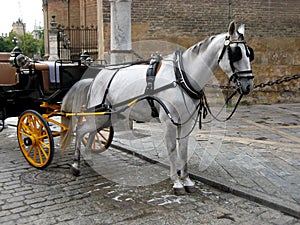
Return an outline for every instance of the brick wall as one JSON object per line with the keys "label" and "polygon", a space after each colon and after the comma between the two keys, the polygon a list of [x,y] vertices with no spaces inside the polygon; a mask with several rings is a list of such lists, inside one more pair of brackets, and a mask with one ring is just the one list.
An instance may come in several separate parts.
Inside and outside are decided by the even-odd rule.
{"label": "brick wall", "polygon": [[[182,39],[201,38],[213,34],[223,32],[229,21],[233,19],[240,23],[242,22],[247,24],[247,37],[262,37],[266,38],[285,37],[300,37],[300,22],[299,18],[300,12],[300,0],[255,0],[251,1],[245,0],[230,0],[226,1],[222,0],[167,0],[163,1],[159,0],[132,0],[132,19],[133,31],[137,34],[132,36],[134,40],[151,39]],[[49,16],[56,15],[57,21],[65,26],[80,26],[80,18],[85,20],[85,26],[97,25],[97,0],[48,0],[48,12]],[[109,26],[110,20],[110,4],[109,0],[103,0],[104,19],[104,23]],[[138,32],[134,29],[140,29],[142,26],[145,32]],[[79,17],[85,10],[85,18]],[[228,2],[231,2],[230,7]]]}
{"label": "brick wall", "polygon": [[[239,24],[246,23],[246,38],[249,44],[255,51],[255,60],[253,63],[253,69],[255,77],[255,83],[276,79],[284,75],[290,75],[300,73],[300,0],[254,0],[250,1],[246,0],[183,0],[132,0],[132,35],[133,41],[146,40],[163,40],[178,44],[186,48],[206,37],[210,35],[226,32],[229,21],[233,19]],[[267,103],[287,101],[295,101],[300,102],[300,79],[277,86],[269,87],[262,89],[256,89],[254,93],[245,100],[251,103]],[[49,0],[49,11],[55,12],[58,23],[64,23],[69,20],[69,25],[78,25],[80,16],[79,5],[80,0],[71,0],[70,18],[66,20],[65,5],[67,1],[61,0]],[[109,0],[103,0],[104,25],[105,43],[105,50],[108,51],[110,44],[110,4]],[[97,13],[96,0],[81,0],[86,4],[85,25],[95,24]]]}
{"label": "brick wall", "polygon": [[[68,4],[68,1],[64,0],[49,0],[48,3],[48,18],[51,18],[52,15],[56,16],[56,22],[60,23],[62,26],[67,27],[74,25],[75,26],[79,26],[80,22],[80,7],[79,0],[71,0]],[[50,25],[46,26],[44,27],[50,27],[48,26]]]}
{"label": "brick wall", "polygon": [[89,27],[93,26],[96,27],[97,25],[97,1],[93,0],[86,0],[86,21],[85,26]]}

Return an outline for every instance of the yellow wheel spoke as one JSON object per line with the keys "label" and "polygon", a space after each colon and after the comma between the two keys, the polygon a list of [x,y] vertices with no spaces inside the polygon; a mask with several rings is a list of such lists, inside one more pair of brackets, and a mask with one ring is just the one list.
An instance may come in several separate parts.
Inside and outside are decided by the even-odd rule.
{"label": "yellow wheel spoke", "polygon": [[38,152],[40,164],[43,164],[43,160],[41,150],[42,149],[38,148]]}
{"label": "yellow wheel spoke", "polygon": [[46,160],[48,160],[49,156],[49,153],[48,155],[44,148],[41,148],[41,152],[42,152]]}
{"label": "yellow wheel spoke", "polygon": [[105,137],[106,136],[101,133],[98,134],[107,142],[109,140]]}
{"label": "yellow wheel spoke", "polygon": [[97,142],[99,143],[100,147],[101,150],[104,146],[105,148],[105,146],[102,141]]}
{"label": "yellow wheel spoke", "polygon": [[30,137],[31,135],[29,133],[25,132],[20,132],[20,134],[26,136],[26,137]]}
{"label": "yellow wheel spoke", "polygon": [[[103,144],[103,143],[100,138],[99,135],[96,135],[97,141],[99,143],[100,147],[100,149],[102,149],[104,145]],[[107,141],[107,140],[106,139],[106,141]]]}
{"label": "yellow wheel spoke", "polygon": [[30,133],[32,132],[30,127],[22,121],[21,124],[21,129],[25,131],[23,132]]}
{"label": "yellow wheel spoke", "polygon": [[39,136],[39,140],[47,139],[48,138],[48,134],[47,133],[43,134],[45,135]]}
{"label": "yellow wheel spoke", "polygon": [[50,145],[49,144],[42,141],[39,141],[39,146],[40,144],[41,148],[43,148],[42,146],[46,147],[45,148],[50,149]]}
{"label": "yellow wheel spoke", "polygon": [[31,153],[33,148],[35,147],[31,146],[29,150],[26,152],[26,156],[29,157],[30,153]]}
{"label": "yellow wheel spoke", "polygon": [[33,159],[35,163],[37,160],[37,148],[38,147],[34,146],[34,156]]}
{"label": "yellow wheel spoke", "polygon": [[96,133],[94,140],[93,149],[96,150],[97,149],[97,145],[95,144],[99,143],[100,147],[100,150],[102,148],[101,143],[101,142],[98,135]]}
{"label": "yellow wheel spoke", "polygon": [[98,143],[101,142],[99,137],[98,134],[96,134],[94,140],[95,144],[97,141]]}
{"label": "yellow wheel spoke", "polygon": [[82,140],[84,145],[85,145],[87,144],[87,140],[84,136],[83,140]]}

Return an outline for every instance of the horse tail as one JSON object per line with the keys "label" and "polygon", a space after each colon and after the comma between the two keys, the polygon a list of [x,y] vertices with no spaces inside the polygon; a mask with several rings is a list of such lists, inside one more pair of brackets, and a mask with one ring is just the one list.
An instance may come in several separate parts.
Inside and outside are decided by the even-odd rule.
{"label": "horse tail", "polygon": [[[74,84],[64,97],[62,101],[61,110],[63,112],[80,112],[82,109],[83,105],[86,105],[88,92],[93,79],[83,79]],[[73,136],[74,130],[78,121],[77,117],[65,117],[63,116],[61,120],[61,124],[68,129],[60,135],[60,141],[61,149],[64,150],[69,146],[72,140]]]}

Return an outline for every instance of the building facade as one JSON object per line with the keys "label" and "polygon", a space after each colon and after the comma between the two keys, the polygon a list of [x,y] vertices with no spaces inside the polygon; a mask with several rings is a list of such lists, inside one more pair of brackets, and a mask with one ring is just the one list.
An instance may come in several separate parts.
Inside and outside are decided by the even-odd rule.
{"label": "building facade", "polygon": [[[162,40],[177,44],[184,47],[188,47],[208,36],[226,31],[230,20],[234,20],[239,24],[246,23],[246,37],[248,44],[255,49],[255,59],[253,66],[256,84],[268,80],[275,80],[283,76],[300,73],[300,0],[256,0],[252,1],[244,0],[164,0],[131,0],[131,30],[133,42],[145,40]],[[101,53],[110,51],[110,0],[43,0],[45,36],[47,40],[47,31],[50,27],[51,16],[55,16],[57,22],[64,28],[76,27],[97,29],[97,49]],[[300,101],[300,80],[292,80],[291,82],[258,90],[248,98],[250,103],[265,103],[289,101]]]}

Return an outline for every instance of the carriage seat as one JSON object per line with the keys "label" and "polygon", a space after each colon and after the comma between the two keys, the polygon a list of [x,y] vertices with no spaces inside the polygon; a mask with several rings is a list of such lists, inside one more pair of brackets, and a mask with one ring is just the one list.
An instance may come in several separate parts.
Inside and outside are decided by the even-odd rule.
{"label": "carriage seat", "polygon": [[61,65],[52,61],[39,61],[41,62],[37,62],[34,64],[34,68],[38,71],[41,71],[42,74],[42,78],[45,92],[53,92],[53,87],[57,87],[57,85],[55,85],[60,83],[59,66]]}
{"label": "carriage seat", "polygon": [[35,70],[40,71],[42,75],[42,77],[44,89],[45,92],[50,92],[50,83],[49,66],[47,64],[41,63],[35,63],[34,66]]}
{"label": "carriage seat", "polygon": [[76,64],[68,63],[67,64],[63,63],[56,63],[52,61],[39,61],[41,62],[36,62],[34,65],[34,67],[37,71],[41,71],[44,89],[44,91],[48,93],[51,92],[52,92],[59,87],[60,81],[61,66],[76,66]]}
{"label": "carriage seat", "polygon": [[18,82],[18,76],[16,72],[16,68],[11,65],[9,61],[10,55],[10,53],[2,52],[0,52],[0,86],[9,86],[16,85]]}

